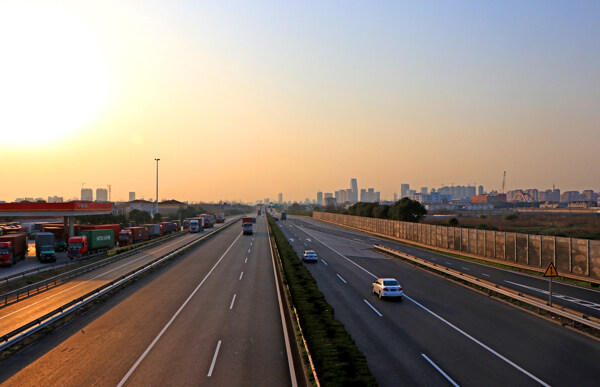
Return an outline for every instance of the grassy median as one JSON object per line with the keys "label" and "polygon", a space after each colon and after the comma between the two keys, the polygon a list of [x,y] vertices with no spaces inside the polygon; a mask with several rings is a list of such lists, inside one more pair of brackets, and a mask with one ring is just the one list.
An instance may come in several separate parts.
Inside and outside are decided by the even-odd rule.
{"label": "grassy median", "polygon": [[267,216],[281,259],[286,283],[290,291],[292,302],[297,311],[301,327],[320,383],[325,386],[376,386],[377,384],[368,367],[364,356],[358,349],[342,323],[335,319],[333,309],[327,302],[317,286],[316,282],[299,258],[283,234],[273,220]]}

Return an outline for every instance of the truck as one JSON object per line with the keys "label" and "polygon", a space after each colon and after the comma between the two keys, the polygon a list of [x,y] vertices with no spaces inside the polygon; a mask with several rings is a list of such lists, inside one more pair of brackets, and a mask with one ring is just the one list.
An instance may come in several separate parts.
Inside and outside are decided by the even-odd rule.
{"label": "truck", "polygon": [[204,217],[195,217],[197,218],[192,218],[190,221],[190,232],[192,233],[196,233],[201,231],[204,230]]}
{"label": "truck", "polygon": [[161,225],[157,224],[147,224],[143,226],[146,227],[148,234],[149,239],[157,238],[163,235]]}
{"label": "truck", "polygon": [[49,261],[54,262],[56,261],[55,246],[55,238],[53,233],[47,232],[37,232],[35,235],[35,242],[36,256],[40,262],[44,262]]}
{"label": "truck", "polygon": [[164,235],[170,234],[174,232],[175,230],[175,228],[172,222],[168,221],[165,221],[160,223],[160,227],[162,228],[163,234]]}
{"label": "truck", "polygon": [[102,224],[98,225],[90,224],[81,224],[75,226],[75,235],[78,235],[78,232],[84,230],[109,230],[109,229],[113,231],[113,235],[114,241],[118,240],[118,237],[122,227],[118,224]]}
{"label": "truck", "polygon": [[64,225],[49,224],[42,226],[42,232],[49,232],[55,235],[55,251],[58,252],[63,251],[67,251],[67,241],[65,235]]}
{"label": "truck", "polygon": [[213,215],[209,214],[203,214],[199,216],[205,217],[204,218],[204,226],[205,228],[209,228],[213,227],[215,223],[215,219]]}
{"label": "truck", "polygon": [[284,220],[286,220],[287,216],[286,212],[284,211],[282,211],[281,214],[281,218],[282,222]]}
{"label": "truck", "polygon": [[216,213],[215,215],[215,219],[216,223],[224,223],[225,219],[225,214],[223,213]]}
{"label": "truck", "polygon": [[115,246],[115,242],[113,230],[107,229],[100,229],[98,230],[83,230],[79,231],[78,235],[73,237],[69,238],[69,244],[68,255],[69,259],[80,258],[88,254],[94,253],[110,249]]}
{"label": "truck", "polygon": [[190,227],[190,221],[189,219],[185,219],[184,221],[183,219],[182,225],[184,230],[188,230]]}
{"label": "truck", "polygon": [[242,230],[244,235],[252,235],[253,233],[253,224],[252,217],[243,217],[242,220]]}
{"label": "truck", "polygon": [[0,236],[0,265],[5,266],[11,266],[21,259],[25,259],[28,250],[27,243],[27,236],[23,233],[13,233]]}
{"label": "truck", "polygon": [[134,226],[133,227],[129,227],[121,231],[119,235],[119,246],[125,246],[136,243],[148,240],[148,233],[146,227]]}

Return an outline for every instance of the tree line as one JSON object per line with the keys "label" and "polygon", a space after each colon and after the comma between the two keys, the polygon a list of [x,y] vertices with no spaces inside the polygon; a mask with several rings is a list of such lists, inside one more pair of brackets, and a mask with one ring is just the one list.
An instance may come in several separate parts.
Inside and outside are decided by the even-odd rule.
{"label": "tree line", "polygon": [[427,210],[420,202],[412,200],[409,198],[403,198],[391,205],[382,205],[378,203],[364,202],[359,202],[354,204],[347,209],[335,206],[325,206],[325,212],[338,213],[342,214],[366,217],[411,222],[418,222],[427,214]]}

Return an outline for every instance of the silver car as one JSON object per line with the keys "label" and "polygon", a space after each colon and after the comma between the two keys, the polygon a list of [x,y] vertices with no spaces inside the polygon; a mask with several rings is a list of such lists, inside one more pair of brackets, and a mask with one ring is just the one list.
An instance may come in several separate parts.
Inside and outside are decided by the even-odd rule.
{"label": "silver car", "polygon": [[304,262],[317,262],[318,260],[316,252],[312,250],[305,250],[302,258]]}
{"label": "silver car", "polygon": [[380,298],[387,297],[392,297],[401,299],[403,295],[403,288],[396,279],[392,278],[378,278],[373,282],[372,287],[372,293],[377,294]]}

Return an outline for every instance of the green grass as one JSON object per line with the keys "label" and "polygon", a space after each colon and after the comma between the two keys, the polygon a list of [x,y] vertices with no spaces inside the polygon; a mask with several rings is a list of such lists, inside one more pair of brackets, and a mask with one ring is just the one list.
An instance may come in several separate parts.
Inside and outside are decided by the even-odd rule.
{"label": "green grass", "polygon": [[369,369],[364,356],[359,350],[341,322],[335,319],[333,309],[327,302],[310,273],[304,266],[299,258],[273,220],[267,217],[281,258],[286,283],[290,291],[292,301],[297,310],[298,316],[314,365],[320,384],[326,386],[376,386],[377,384]]}

